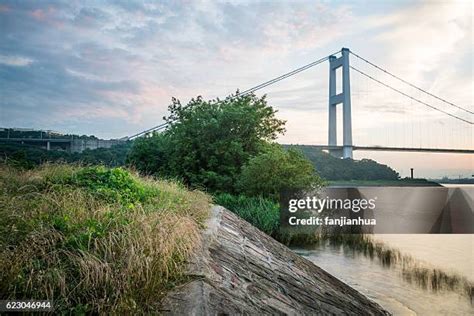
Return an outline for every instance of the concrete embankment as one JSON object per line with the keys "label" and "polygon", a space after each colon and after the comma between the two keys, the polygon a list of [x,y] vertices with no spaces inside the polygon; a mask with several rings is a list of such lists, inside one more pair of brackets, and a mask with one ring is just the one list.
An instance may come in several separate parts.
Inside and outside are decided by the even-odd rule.
{"label": "concrete embankment", "polygon": [[321,314],[372,315],[387,315],[388,313],[377,304],[307,260],[299,256],[283,245],[277,242],[254,227],[223,208],[215,206],[202,237],[202,243],[189,265],[187,276],[191,279],[187,283],[172,290],[164,299],[162,309],[165,314],[176,315],[222,315],[249,314],[253,315],[272,314],[307,315]]}

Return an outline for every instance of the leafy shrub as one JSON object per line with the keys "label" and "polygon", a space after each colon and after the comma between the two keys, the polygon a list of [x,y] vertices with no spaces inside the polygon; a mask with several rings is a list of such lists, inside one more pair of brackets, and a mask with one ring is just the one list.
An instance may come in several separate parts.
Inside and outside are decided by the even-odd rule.
{"label": "leafy shrub", "polygon": [[301,152],[294,150],[285,150],[278,144],[268,145],[262,153],[252,158],[243,166],[241,174],[239,178],[238,186],[243,193],[254,196],[260,195],[273,198],[278,198],[279,193],[283,190],[293,190],[317,188],[323,184],[323,180],[318,176],[311,162],[306,159]]}
{"label": "leafy shrub", "polygon": [[91,192],[95,193],[111,202],[118,201],[124,203],[129,203],[133,204],[139,202],[144,202],[150,194],[143,185],[128,172],[124,169],[119,167],[110,169],[102,166],[94,166],[81,169],[71,178],[71,184],[86,188]]}
{"label": "leafy shrub", "polygon": [[214,202],[228,209],[267,234],[276,238],[278,235],[280,210],[279,208],[279,204],[271,200],[260,197],[249,197],[242,195],[220,194],[214,197]]}

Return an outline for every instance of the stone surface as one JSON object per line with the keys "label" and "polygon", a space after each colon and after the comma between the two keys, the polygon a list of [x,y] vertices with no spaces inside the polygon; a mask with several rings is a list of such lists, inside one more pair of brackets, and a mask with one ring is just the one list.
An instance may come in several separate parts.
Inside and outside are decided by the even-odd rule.
{"label": "stone surface", "polygon": [[213,210],[206,229],[203,233],[203,242],[189,266],[188,274],[191,278],[190,282],[176,288],[168,294],[162,302],[162,309],[165,314],[172,315],[233,315],[237,314],[258,315],[270,314],[285,315],[319,315],[323,314],[338,315],[342,314],[365,315],[388,315],[381,307],[347,285],[258,230],[222,207],[216,206]]}

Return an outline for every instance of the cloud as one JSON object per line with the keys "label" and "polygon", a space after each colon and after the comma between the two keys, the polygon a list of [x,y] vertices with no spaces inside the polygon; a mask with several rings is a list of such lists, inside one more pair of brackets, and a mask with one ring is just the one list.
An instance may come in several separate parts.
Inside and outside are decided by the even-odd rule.
{"label": "cloud", "polygon": [[24,57],[18,56],[8,56],[0,55],[0,64],[3,64],[11,66],[26,66],[30,65],[33,61],[32,59]]}
{"label": "cloud", "polygon": [[[381,29],[379,33],[373,37],[373,42],[378,46],[382,46],[386,52],[383,59],[385,64],[408,80],[414,82],[435,94],[448,97],[446,90],[453,82],[460,87],[456,90],[462,91],[472,85],[472,58],[473,48],[470,44],[472,40],[472,3],[465,1],[460,1],[455,3],[441,2],[425,2],[395,11],[378,18],[378,20],[386,20],[386,28]],[[472,106],[472,96],[461,96],[457,93],[453,93],[449,96],[454,101],[468,106]]]}

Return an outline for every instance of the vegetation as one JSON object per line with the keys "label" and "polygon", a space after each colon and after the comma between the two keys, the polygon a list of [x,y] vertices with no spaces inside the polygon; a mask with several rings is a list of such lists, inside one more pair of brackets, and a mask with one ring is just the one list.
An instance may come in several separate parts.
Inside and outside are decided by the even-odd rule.
{"label": "vegetation", "polygon": [[387,268],[392,267],[400,270],[402,278],[408,282],[415,284],[426,290],[430,290],[434,292],[441,291],[452,291],[468,297],[471,301],[474,296],[474,283],[463,276],[450,272],[446,272],[423,262],[421,262],[409,255],[401,253],[399,250],[389,246],[382,242],[376,240],[372,235],[358,234],[331,234],[326,236],[322,235],[318,237],[320,242],[324,242],[335,248],[339,248],[346,252],[362,254],[372,260],[378,260],[380,264]]}
{"label": "vegetation", "polygon": [[124,142],[124,143],[115,145],[109,148],[86,149],[81,153],[73,153],[70,161],[88,165],[103,165],[111,167],[126,166],[126,158],[132,144],[131,142]]}
{"label": "vegetation", "polygon": [[182,275],[186,261],[201,239],[199,231],[208,215],[210,197],[197,191],[189,191],[176,183],[143,178],[122,168],[86,167],[47,164],[33,170],[21,171],[5,165],[0,165],[0,298],[5,299],[53,299],[58,313],[128,314],[159,313],[158,304],[165,291],[177,283],[184,281]]}
{"label": "vegetation", "polygon": [[0,159],[5,160],[9,164],[22,169],[31,169],[45,162],[67,162],[72,163],[79,162],[83,164],[100,165],[104,165],[112,167],[120,166],[124,166],[127,154],[131,146],[131,142],[125,142],[122,144],[116,145],[109,148],[87,149],[80,153],[71,153],[64,151],[60,151],[54,150],[48,151],[42,148],[29,145],[19,144],[14,143],[0,142]]}
{"label": "vegetation", "polygon": [[97,137],[93,135],[85,135],[63,134],[52,131],[48,131],[29,129],[0,128],[0,138],[12,138],[35,139],[68,139],[75,138],[73,139],[93,140],[97,140]]}
{"label": "vegetation", "polygon": [[399,179],[399,174],[388,166],[381,164],[369,159],[356,160],[348,159],[340,159],[311,146],[297,145],[291,145],[286,148],[295,148],[301,150],[304,154],[313,164],[320,176],[327,180],[395,180]]}
{"label": "vegetation", "polygon": [[467,177],[462,178],[460,177],[456,178],[452,178],[444,177],[440,179],[430,179],[430,181],[432,181],[447,184],[474,184],[474,175],[472,175],[472,178],[465,178]]}
{"label": "vegetation", "polygon": [[402,178],[403,179],[391,180],[338,180],[328,181],[329,185],[334,186],[381,186],[385,187],[392,186],[402,186],[406,187],[423,186],[423,187],[430,186],[440,186],[440,184],[435,182],[424,179],[420,179]]}
{"label": "vegetation", "polygon": [[168,174],[179,178],[192,187],[203,187],[213,192],[237,192],[236,183],[242,167],[251,157],[259,153],[266,142],[276,139],[277,135],[284,131],[284,122],[275,117],[275,110],[268,105],[264,97],[258,98],[252,94],[242,97],[205,101],[199,97],[190,101],[185,107],[175,98],[169,108],[170,115],[165,118],[171,126],[164,134],[169,142],[169,159],[166,164]]}
{"label": "vegetation", "polygon": [[270,145],[261,153],[251,158],[243,167],[241,174],[238,180],[238,186],[240,191],[245,194],[252,196],[267,196],[278,200],[280,192],[286,189],[298,190],[307,189],[315,189],[322,185],[323,181],[319,177],[315,171],[311,162],[306,159],[302,153],[293,149],[285,150],[279,145]]}
{"label": "vegetation", "polygon": [[[155,174],[168,176],[170,172],[166,170],[166,146],[169,144],[163,134],[156,134],[146,138],[141,138],[108,148],[88,149],[81,153],[70,153],[63,151],[49,151],[35,146],[0,142],[0,156],[11,164],[23,168],[33,168],[45,162],[78,162],[89,165],[104,165],[112,167],[130,165],[135,167],[143,173],[148,175]],[[367,159],[359,161],[337,159],[326,153],[308,146],[291,145],[284,147],[294,149],[301,152],[310,160],[320,176],[331,183],[340,184],[355,184],[359,183],[373,185],[399,185],[397,173],[389,167]],[[451,182],[445,179],[435,180],[435,182]],[[462,179],[461,183],[468,183],[471,179]],[[424,179],[415,179],[420,183]],[[450,181],[457,183],[458,179]],[[133,145],[134,150],[130,150]],[[404,181],[404,185],[409,183]]]}
{"label": "vegetation", "polygon": [[223,194],[219,194],[214,197],[214,202],[232,211],[239,216],[272,237],[278,238],[279,228],[280,209],[278,203],[272,200],[259,197],[248,197],[244,195],[238,195],[238,196],[225,193]]}
{"label": "vegetation", "polygon": [[171,173],[167,169],[167,159],[169,151],[169,142],[163,134],[155,133],[148,137],[144,137],[134,140],[133,146],[128,153],[126,160],[127,163],[133,166],[143,174],[148,175],[163,175]]}

